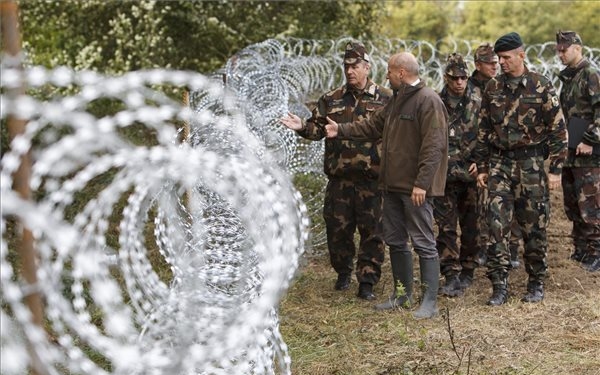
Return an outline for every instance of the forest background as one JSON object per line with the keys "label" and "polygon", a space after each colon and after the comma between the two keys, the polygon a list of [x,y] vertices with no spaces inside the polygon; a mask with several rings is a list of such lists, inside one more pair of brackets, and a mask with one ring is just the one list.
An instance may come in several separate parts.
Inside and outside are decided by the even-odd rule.
{"label": "forest background", "polygon": [[600,1],[304,1],[140,1],[68,0],[56,1],[24,0],[19,2],[24,50],[30,63],[49,67],[63,65],[78,69],[91,69],[111,74],[147,68],[168,68],[210,73],[223,66],[227,59],[246,46],[271,38],[290,37],[309,39],[335,39],[345,36],[366,40],[382,37],[427,41],[431,43],[451,39],[477,42],[494,41],[501,35],[511,31],[518,31],[526,44],[553,42],[557,30],[576,30],[588,46],[600,48]]}

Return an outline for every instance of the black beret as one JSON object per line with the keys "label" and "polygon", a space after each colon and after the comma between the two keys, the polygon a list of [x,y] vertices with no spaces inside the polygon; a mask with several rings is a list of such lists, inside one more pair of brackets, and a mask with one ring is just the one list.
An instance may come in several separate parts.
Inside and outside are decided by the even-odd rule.
{"label": "black beret", "polygon": [[494,49],[494,53],[509,51],[513,50],[522,46],[523,44],[522,40],[519,34],[515,32],[511,32],[502,36],[495,42]]}

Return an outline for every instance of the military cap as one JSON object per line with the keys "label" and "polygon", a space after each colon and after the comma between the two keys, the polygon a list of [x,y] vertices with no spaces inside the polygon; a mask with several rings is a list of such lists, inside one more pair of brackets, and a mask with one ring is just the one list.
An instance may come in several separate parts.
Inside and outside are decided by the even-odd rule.
{"label": "military cap", "polygon": [[464,77],[468,76],[468,68],[461,54],[453,53],[448,56],[446,65],[445,69],[445,73],[450,76],[459,77]]}
{"label": "military cap", "polygon": [[504,35],[499,38],[495,43],[494,48],[494,52],[499,53],[497,52],[501,52],[510,51],[516,49],[522,46],[523,44],[522,40],[519,34],[515,32],[511,32]]}
{"label": "military cap", "polygon": [[557,46],[561,46],[568,47],[573,44],[583,45],[581,37],[575,32],[573,31],[563,31],[559,30],[556,34],[556,40]]}
{"label": "military cap", "polygon": [[474,56],[474,61],[477,62],[495,63],[498,62],[498,56],[494,52],[493,46],[489,43],[484,43],[479,46],[475,51]]}
{"label": "military cap", "polygon": [[345,49],[344,60],[344,64],[355,64],[361,60],[369,62],[370,58],[366,51],[366,49],[364,45],[360,43],[356,42],[348,42]]}

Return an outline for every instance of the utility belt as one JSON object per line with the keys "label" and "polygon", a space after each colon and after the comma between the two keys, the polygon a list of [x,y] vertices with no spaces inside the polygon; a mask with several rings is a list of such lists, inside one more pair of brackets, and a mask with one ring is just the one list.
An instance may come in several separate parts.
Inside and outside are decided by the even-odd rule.
{"label": "utility belt", "polygon": [[522,160],[534,157],[542,157],[545,159],[547,159],[549,155],[549,150],[547,144],[536,144],[538,145],[520,147],[515,149],[507,150],[500,149],[495,147],[491,147],[491,153],[497,155],[507,158],[512,159],[518,160]]}

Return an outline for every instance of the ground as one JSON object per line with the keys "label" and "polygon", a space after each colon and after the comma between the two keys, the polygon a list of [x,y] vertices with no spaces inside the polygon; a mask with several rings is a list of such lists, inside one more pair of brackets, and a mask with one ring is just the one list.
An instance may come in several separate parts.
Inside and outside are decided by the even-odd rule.
{"label": "ground", "polygon": [[415,321],[409,311],[376,312],[372,305],[383,302],[391,292],[392,282],[388,258],[385,265],[381,282],[376,287],[377,301],[367,302],[356,298],[357,283],[354,279],[351,290],[340,292],[332,289],[336,277],[324,252],[307,255],[305,263],[281,304],[280,313],[282,334],[291,354],[293,374],[326,375],[467,374],[561,374],[600,375],[600,272],[588,273],[569,258],[571,243],[569,236],[571,225],[564,215],[561,191],[552,192],[552,214],[549,232],[549,270],[544,301],[538,304],[526,304],[519,300],[526,290],[527,276],[522,266],[511,272],[509,282],[509,302],[499,308],[484,305],[492,290],[483,268],[477,269],[474,285],[460,298],[439,297],[440,316],[431,320]]}

